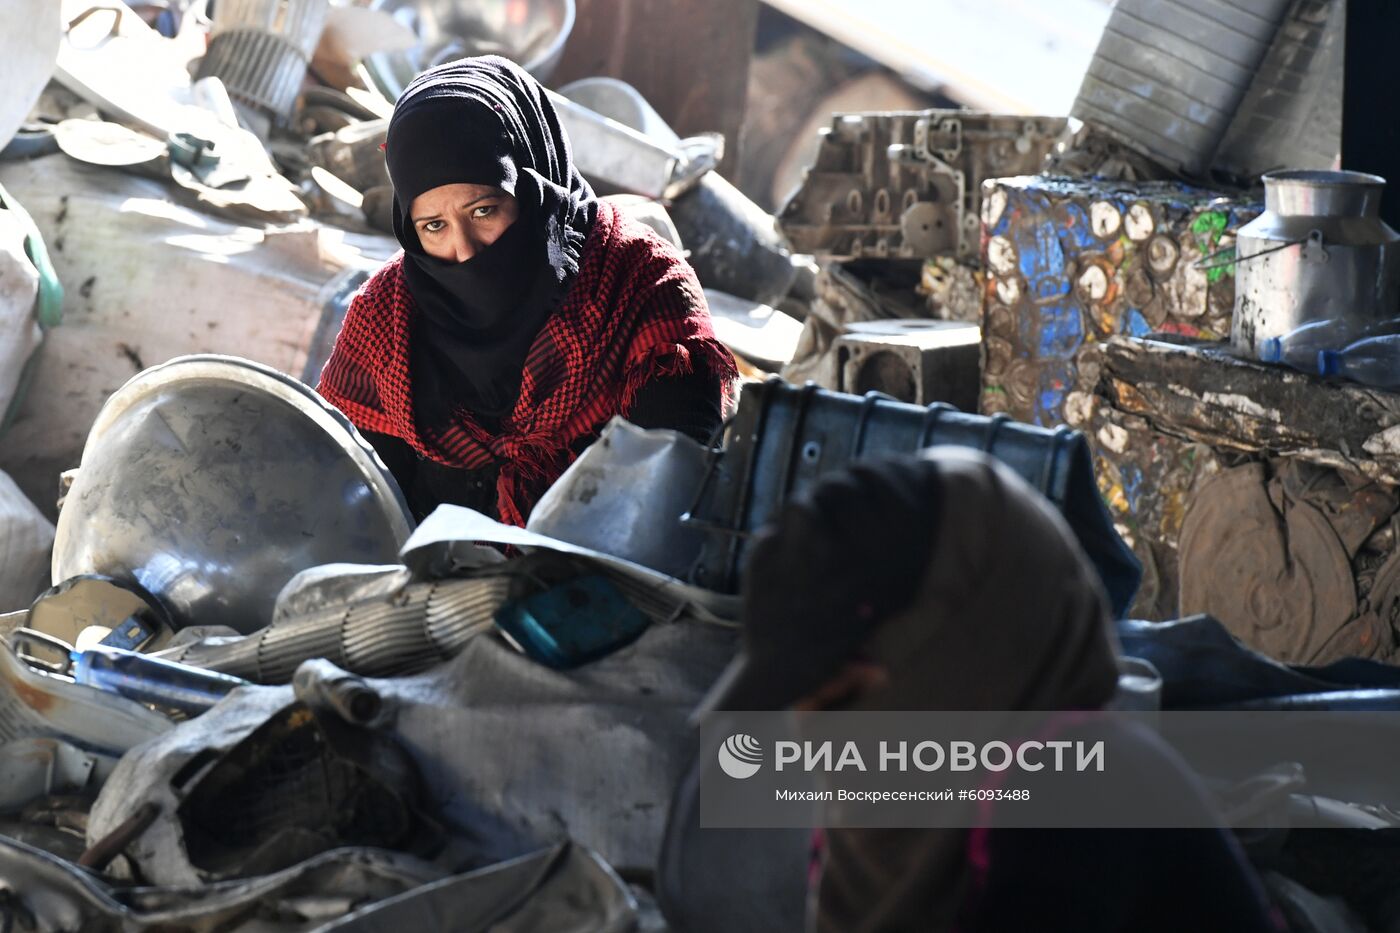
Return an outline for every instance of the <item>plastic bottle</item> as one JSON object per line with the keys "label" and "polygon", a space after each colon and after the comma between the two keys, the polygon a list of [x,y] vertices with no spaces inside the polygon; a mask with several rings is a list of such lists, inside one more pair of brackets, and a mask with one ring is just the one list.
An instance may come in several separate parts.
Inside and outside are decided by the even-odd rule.
{"label": "plastic bottle", "polygon": [[136,701],[193,715],[206,711],[236,687],[247,685],[248,681],[228,675],[137,653],[103,646],[95,646],[72,654],[72,676],[76,682],[121,695]]}
{"label": "plastic bottle", "polygon": [[1362,328],[1351,322],[1341,319],[1305,323],[1281,337],[1265,339],[1261,344],[1259,358],[1263,362],[1285,364],[1304,372],[1319,373],[1320,351],[1336,351],[1362,339],[1387,334],[1400,333],[1400,319],[1391,319]]}
{"label": "plastic bottle", "polygon": [[1389,389],[1400,387],[1400,334],[1388,334],[1360,340],[1348,346],[1343,350],[1321,350],[1318,355],[1318,371],[1325,376],[1337,375],[1370,386]]}

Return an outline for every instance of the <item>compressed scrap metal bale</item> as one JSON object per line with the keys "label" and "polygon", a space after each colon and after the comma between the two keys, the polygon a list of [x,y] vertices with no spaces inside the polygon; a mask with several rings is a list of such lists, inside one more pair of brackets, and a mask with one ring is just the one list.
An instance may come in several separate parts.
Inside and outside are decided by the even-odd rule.
{"label": "compressed scrap metal bale", "polygon": [[980,200],[983,180],[1037,171],[1066,125],[1063,117],[1004,116],[956,110],[929,110],[916,112],[839,114],[822,136],[816,159],[798,189],[783,207],[778,218],[795,251],[838,259],[869,257],[923,259],[947,255],[974,262],[978,253]]}
{"label": "compressed scrap metal bale", "polygon": [[[1064,422],[1064,399],[1075,383],[1075,355],[1084,344],[1121,334],[1142,335],[1156,330],[1213,339],[1228,335],[1234,300],[1233,247],[1235,230],[1258,214],[1258,204],[1173,182],[1130,183],[1033,176],[989,181],[983,196],[983,260],[987,275],[984,291],[982,413],[1004,412],[1017,419],[1049,427]],[[1218,253],[1205,266],[1197,263]]]}
{"label": "compressed scrap metal bale", "polygon": [[1079,356],[1080,382],[1065,404],[1068,421],[1096,438],[1100,486],[1114,515],[1140,556],[1151,555],[1158,580],[1154,618],[1208,610],[1245,643],[1285,661],[1319,664],[1349,656],[1395,659],[1400,618],[1400,553],[1397,548],[1400,471],[1400,396],[1235,358],[1216,345],[1118,337],[1085,349]]}
{"label": "compressed scrap metal bale", "polygon": [[1104,369],[1101,358],[1108,344],[1092,343],[1083,348],[1078,357],[1077,383],[1064,399],[1065,423],[1083,432],[1091,444],[1098,487],[1121,537],[1133,550],[1144,568],[1142,582],[1129,614],[1131,618],[1165,620],[1179,617],[1177,544],[1192,489],[1203,479],[1219,471],[1217,453],[1207,444],[1193,443],[1156,430],[1150,421],[1133,410],[1117,407],[1113,396],[1101,387]]}
{"label": "compressed scrap metal bale", "polygon": [[1400,395],[1352,383],[1324,379],[1282,367],[1236,358],[1219,345],[1160,339],[1144,340],[1117,338],[1102,343],[1099,391],[1116,408],[1145,418],[1162,431],[1195,442],[1255,455],[1270,454],[1348,470],[1387,485],[1400,485]]}

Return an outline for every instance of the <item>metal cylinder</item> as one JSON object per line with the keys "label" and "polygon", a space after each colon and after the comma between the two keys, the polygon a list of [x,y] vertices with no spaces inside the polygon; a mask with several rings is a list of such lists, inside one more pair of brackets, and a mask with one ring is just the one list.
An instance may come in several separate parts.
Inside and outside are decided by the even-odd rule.
{"label": "metal cylinder", "polygon": [[1266,211],[1240,230],[1237,239],[1236,290],[1231,342],[1238,352],[1256,359],[1264,342],[1315,321],[1344,320],[1358,330],[1400,314],[1400,237],[1378,217],[1384,178],[1359,172],[1285,171],[1264,175]]}
{"label": "metal cylinder", "polygon": [[1205,173],[1288,8],[1290,0],[1119,0],[1110,16],[1071,112],[1170,168],[1193,176]]}
{"label": "metal cylinder", "polygon": [[328,14],[328,0],[218,0],[208,50],[200,64],[198,77],[219,76],[234,100],[281,118],[290,114],[310,60],[318,42]]}

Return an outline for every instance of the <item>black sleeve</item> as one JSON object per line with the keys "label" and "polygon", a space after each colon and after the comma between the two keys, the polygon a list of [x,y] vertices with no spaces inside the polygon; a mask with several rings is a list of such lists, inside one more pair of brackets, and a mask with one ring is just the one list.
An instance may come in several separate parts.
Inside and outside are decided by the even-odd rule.
{"label": "black sleeve", "polygon": [[720,376],[704,368],[698,368],[689,374],[654,379],[640,386],[630,411],[624,416],[634,424],[647,429],[663,428],[675,430],[703,443],[708,443],[723,421],[722,402],[723,385]]}
{"label": "black sleeve", "polygon": [[416,466],[417,456],[410,446],[400,438],[387,434],[363,430],[359,432],[371,444],[405,493],[412,484]]}
{"label": "black sleeve", "polygon": [[361,434],[373,445],[398,483],[416,521],[421,522],[439,505],[445,503],[466,506],[494,518],[497,514],[494,467],[476,470],[450,467],[420,458],[406,442],[390,435],[365,431]]}

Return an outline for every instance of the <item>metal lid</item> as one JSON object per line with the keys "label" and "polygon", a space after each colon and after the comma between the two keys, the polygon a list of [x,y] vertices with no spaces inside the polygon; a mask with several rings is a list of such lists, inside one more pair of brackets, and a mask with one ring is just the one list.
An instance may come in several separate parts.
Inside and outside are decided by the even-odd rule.
{"label": "metal lid", "polygon": [[1265,187],[1266,209],[1281,216],[1364,217],[1377,217],[1381,196],[1386,180],[1379,176],[1362,172],[1317,170],[1290,170],[1267,173],[1261,177]]}
{"label": "metal lid", "polygon": [[357,435],[348,420],[309,387],[271,368],[233,357],[201,355],[178,358],[138,374],[107,400],[89,434],[78,474],[59,517],[52,564],[54,583],[82,574],[102,574],[140,584],[169,610],[177,627],[224,624],[246,634],[268,624],[279,589],[302,569],[335,562],[394,563],[413,526],[403,495],[373,449]]}

